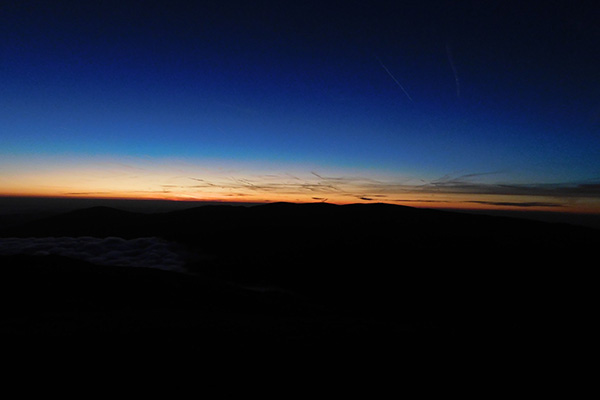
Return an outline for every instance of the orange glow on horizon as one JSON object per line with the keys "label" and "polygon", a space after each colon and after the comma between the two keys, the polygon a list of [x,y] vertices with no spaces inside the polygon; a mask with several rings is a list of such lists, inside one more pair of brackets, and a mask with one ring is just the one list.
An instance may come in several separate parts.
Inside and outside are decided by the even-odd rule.
{"label": "orange glow on horizon", "polygon": [[[426,186],[421,179],[408,179],[388,174],[377,175],[335,170],[316,173],[297,166],[256,167],[236,165],[231,167],[198,165],[188,162],[166,160],[151,163],[131,162],[127,165],[113,161],[99,161],[69,164],[66,160],[61,166],[14,169],[0,176],[0,197],[34,197],[147,200],[242,203],[262,203],[281,202],[304,203],[326,202],[335,204],[372,203],[388,203],[420,208],[466,210],[510,210],[600,214],[600,201],[594,197],[550,197],[547,193],[513,194],[496,194],[453,191],[452,187]],[[487,189],[483,182],[480,187]]]}
{"label": "orange glow on horizon", "polygon": [[8,193],[2,190],[0,197],[27,198],[49,198],[117,200],[148,201],[193,202],[254,204],[282,202],[299,203],[317,203],[322,202],[341,205],[354,204],[367,204],[382,203],[393,204],[417,208],[464,211],[473,210],[489,211],[496,210],[519,211],[552,212],[590,214],[600,214],[600,210],[597,206],[586,204],[559,207],[539,206],[517,207],[519,206],[480,204],[474,203],[469,200],[462,201],[456,200],[442,200],[436,201],[415,199],[410,201],[368,200],[341,197],[337,198],[333,197],[322,200],[316,200],[309,197],[301,197],[293,195],[276,195],[268,197],[259,195],[235,197],[231,196],[197,196],[170,194],[161,195],[153,194],[141,195],[137,193],[115,193],[103,195],[85,194],[62,194],[41,193],[33,191],[14,193]]}

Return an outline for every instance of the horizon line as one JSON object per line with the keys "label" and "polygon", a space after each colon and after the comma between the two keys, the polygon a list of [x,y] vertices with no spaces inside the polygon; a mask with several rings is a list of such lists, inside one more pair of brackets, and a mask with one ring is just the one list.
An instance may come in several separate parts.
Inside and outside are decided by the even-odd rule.
{"label": "horizon line", "polygon": [[247,205],[258,205],[279,203],[302,204],[321,204],[344,205],[359,204],[363,205],[374,204],[384,204],[423,209],[458,211],[496,212],[540,213],[578,215],[595,215],[600,216],[600,210],[577,209],[555,205],[547,205],[531,203],[507,203],[472,201],[457,201],[417,199],[391,201],[375,201],[365,199],[361,202],[327,201],[318,200],[310,201],[268,200],[248,201],[238,200],[182,198],[159,198],[137,197],[102,196],[52,195],[17,194],[13,195],[0,193],[0,199],[62,200],[101,201],[145,202],[180,203],[230,204]]}

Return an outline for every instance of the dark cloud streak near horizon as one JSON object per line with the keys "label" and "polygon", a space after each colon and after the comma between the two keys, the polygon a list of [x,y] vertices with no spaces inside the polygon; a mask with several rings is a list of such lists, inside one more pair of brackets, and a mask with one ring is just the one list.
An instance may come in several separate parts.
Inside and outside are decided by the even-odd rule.
{"label": "dark cloud streak near horizon", "polygon": [[[514,196],[550,197],[556,199],[567,199],[577,197],[600,198],[600,183],[509,184],[497,183],[486,183],[473,181],[474,178],[497,174],[496,172],[484,173],[472,173],[454,177],[448,175],[428,182],[424,181],[412,184],[405,181],[399,182],[387,182],[357,177],[342,177],[324,176],[313,171],[312,175],[319,179],[310,183],[298,178],[294,179],[294,182],[280,183],[261,182],[253,183],[250,179],[234,180],[225,185],[205,182],[210,187],[218,186],[229,189],[245,189],[270,191],[274,190],[290,193],[301,193],[306,191],[327,193],[333,191],[346,194],[359,199],[371,201],[375,198],[385,198],[398,193],[415,194],[458,194]],[[555,201],[551,202],[485,201],[472,200],[465,203],[497,205],[516,205],[521,204],[525,207],[536,205],[549,207],[553,205],[560,207],[563,203]],[[373,195],[365,195],[360,193],[369,192]],[[203,179],[191,178],[198,181]]]}

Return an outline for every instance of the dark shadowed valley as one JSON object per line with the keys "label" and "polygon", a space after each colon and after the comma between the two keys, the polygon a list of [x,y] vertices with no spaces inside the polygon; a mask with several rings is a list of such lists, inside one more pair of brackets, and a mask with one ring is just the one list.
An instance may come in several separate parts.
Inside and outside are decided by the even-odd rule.
{"label": "dark shadowed valley", "polygon": [[455,213],[382,204],[352,205],[274,203],[254,206],[210,205],[168,212],[138,213],[106,207],[87,208],[6,227],[0,237],[2,272],[0,335],[13,349],[62,352],[97,351],[133,351],[198,354],[240,354],[248,352],[308,351],[415,356],[457,352],[482,356],[525,351],[542,358],[545,346],[557,332],[585,330],[586,289],[600,239],[600,231],[589,228],[511,218]]}

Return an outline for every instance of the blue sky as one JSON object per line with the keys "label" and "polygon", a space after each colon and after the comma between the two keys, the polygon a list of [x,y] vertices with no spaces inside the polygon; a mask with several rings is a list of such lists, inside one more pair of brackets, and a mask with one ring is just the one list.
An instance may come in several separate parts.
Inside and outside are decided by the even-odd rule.
{"label": "blue sky", "polygon": [[[530,205],[533,197],[541,203],[598,208],[600,177],[600,82],[596,57],[600,48],[600,33],[596,25],[599,7],[589,2],[435,1],[406,2],[268,2],[201,1],[197,2],[46,2],[22,1],[2,6],[1,19],[0,165],[2,194],[31,194],[62,195],[93,192],[93,185],[80,171],[92,171],[111,179],[116,164],[146,170],[143,180],[97,187],[106,196],[132,196],[121,192],[126,185],[157,194],[180,174],[206,180],[227,190],[229,198],[252,187],[253,199],[267,201],[286,198],[272,187],[288,187],[290,176],[302,177],[308,186],[325,183],[317,176],[347,180],[378,181],[378,185],[314,196],[295,187],[293,200],[306,201],[315,197],[359,201],[370,198],[393,202],[404,199],[471,204],[475,201]],[[173,198],[217,199],[220,194],[190,187],[178,194],[174,187],[167,192]],[[234,180],[244,180],[254,185],[232,189]],[[515,186],[528,188],[527,195],[505,189]],[[559,188],[550,194],[539,185]],[[259,191],[267,174],[273,179]]]}

